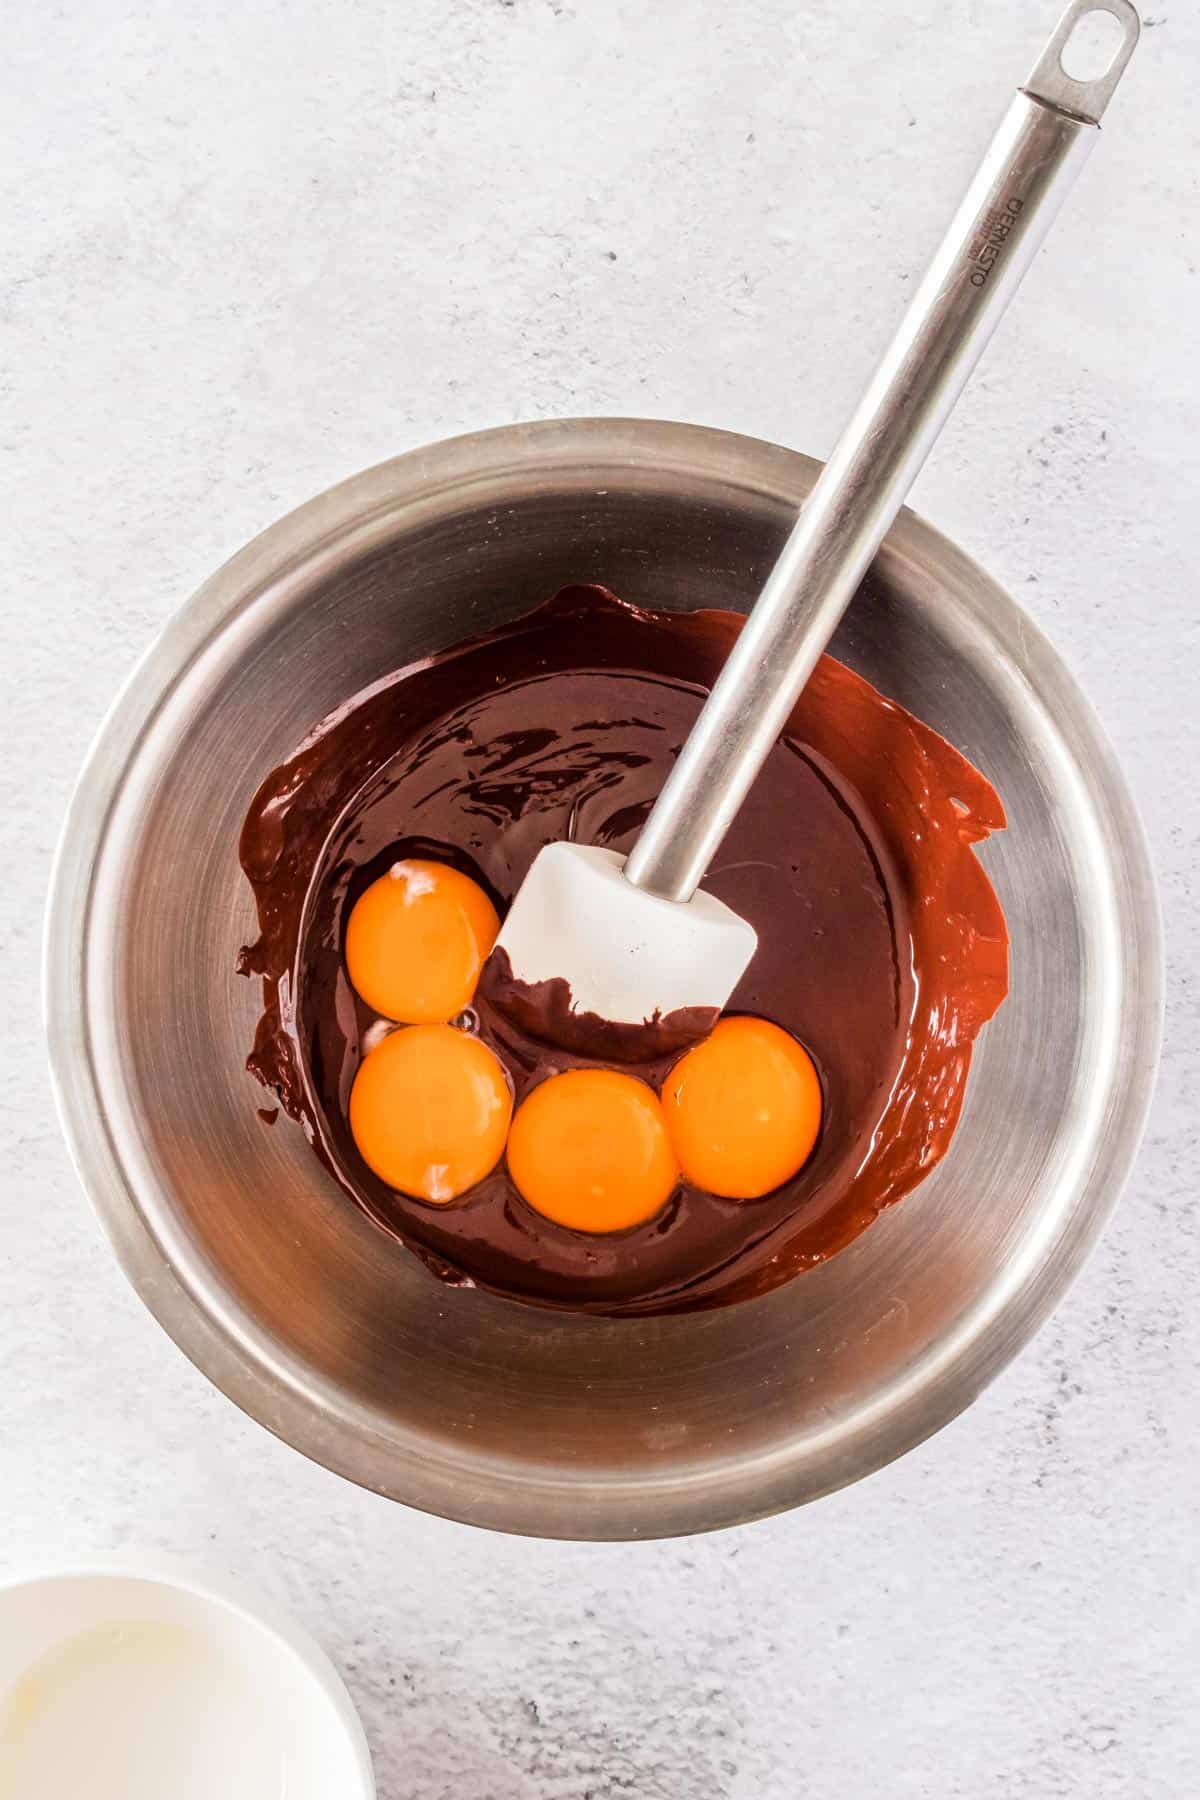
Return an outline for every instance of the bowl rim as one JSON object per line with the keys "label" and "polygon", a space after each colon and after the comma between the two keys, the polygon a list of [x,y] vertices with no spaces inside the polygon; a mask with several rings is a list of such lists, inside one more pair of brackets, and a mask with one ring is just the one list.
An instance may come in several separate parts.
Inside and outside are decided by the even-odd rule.
{"label": "bowl rim", "polygon": [[578,418],[500,426],[428,444],[363,470],[277,520],[225,563],[170,618],[132,671],[96,731],[67,810],[52,868],[43,947],[43,1001],[54,1101],[75,1169],[125,1273],[153,1315],[194,1364],[246,1413],[315,1461],[369,1488],[439,1516],[525,1535],[593,1539],[680,1535],[764,1517],[859,1480],[909,1451],[960,1413],[1037,1331],[1079,1270],[1116,1204],[1138,1148],[1153,1091],[1164,1014],[1160,912],[1144,832],[1126,782],[1095,714],[1049,641],[1008,594],[952,542],[905,507],[885,541],[880,560],[935,566],[971,596],[966,600],[1073,747],[1091,802],[1107,820],[1121,950],[1127,958],[1117,1068],[1070,1230],[1014,1293],[1021,1303],[990,1314],[946,1354],[955,1378],[943,1384],[937,1405],[919,1388],[885,1418],[864,1421],[849,1455],[820,1484],[787,1475],[786,1448],[771,1450],[756,1494],[760,1457],[744,1461],[735,1480],[718,1468],[708,1477],[671,1475],[550,1481],[488,1466],[489,1495],[464,1482],[461,1468],[409,1445],[402,1489],[367,1440],[353,1456],[321,1404],[285,1381],[256,1351],[251,1332],[234,1332],[171,1265],[145,1216],[108,1130],[87,1012],[87,963],[97,864],[127,770],[160,709],[207,647],[265,592],[350,539],[364,542],[405,502],[521,474],[639,468],[666,479],[673,469],[797,507],[822,466],[816,459],[755,438],[699,425],[630,418]]}

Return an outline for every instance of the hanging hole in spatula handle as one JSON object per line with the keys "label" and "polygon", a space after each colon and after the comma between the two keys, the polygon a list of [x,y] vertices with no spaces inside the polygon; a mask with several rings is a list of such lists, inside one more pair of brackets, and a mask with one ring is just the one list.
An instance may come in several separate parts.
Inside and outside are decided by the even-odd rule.
{"label": "hanging hole in spatula handle", "polygon": [[[1138,41],[1142,23],[1131,0],[1072,0],[1023,89],[1031,97],[1090,123],[1098,123]],[[1089,39],[1089,27],[1099,25],[1103,19],[1114,21],[1116,32],[1107,34],[1111,45],[1107,58],[1103,57],[1102,44]],[[1088,75],[1088,54],[1100,48],[1100,65],[1095,74]]]}

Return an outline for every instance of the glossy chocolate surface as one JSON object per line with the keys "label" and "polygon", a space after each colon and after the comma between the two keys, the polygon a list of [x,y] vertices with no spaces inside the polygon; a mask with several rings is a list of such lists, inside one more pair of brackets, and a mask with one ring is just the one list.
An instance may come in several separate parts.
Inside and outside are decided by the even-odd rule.
{"label": "glossy chocolate surface", "polygon": [[[760,948],[728,1008],[773,1019],[805,1043],[821,1074],[825,1107],[820,1139],[806,1166],[784,1187],[757,1201],[726,1201],[682,1185],[661,1215],[632,1231],[605,1237],[565,1231],[528,1209],[501,1166],[460,1202],[440,1207],[392,1193],[365,1168],[349,1136],[345,1109],[365,1034],[376,1021],[348,986],[341,949],[346,919],[359,893],[401,855],[450,861],[482,882],[502,914],[538,849],[559,837],[627,850],[742,623],[736,613],[648,613],[627,606],[599,588],[570,587],[517,623],[403,671],[347,704],[261,785],[244,824],[240,855],[257,900],[261,937],[241,953],[240,970],[263,977],[264,1009],[248,1066],[303,1128],[347,1192],[449,1282],[467,1279],[528,1301],[607,1313],[656,1312],[727,1303],[764,1292],[837,1251],[927,1174],[947,1149],[961,1107],[973,1038],[1007,992],[1007,939],[1000,907],[971,847],[1005,820],[989,782],[936,734],[831,657],[823,658],[704,883],[756,926]],[[539,1034],[539,996],[516,996],[493,961],[467,1020],[505,1061],[519,1098],[549,1073],[592,1060],[619,1060],[658,1087],[677,1051],[656,1043],[631,1065],[629,1045],[551,1046]]]}

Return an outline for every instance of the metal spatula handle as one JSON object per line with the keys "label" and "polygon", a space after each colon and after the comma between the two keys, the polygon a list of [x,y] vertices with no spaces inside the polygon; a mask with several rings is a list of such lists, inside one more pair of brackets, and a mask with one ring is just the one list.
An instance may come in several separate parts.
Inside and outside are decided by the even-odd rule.
{"label": "metal spatula handle", "polygon": [[[1130,0],[1072,0],[1026,86],[1016,94],[896,335],[809,498],[625,865],[625,878],[646,891],[677,902],[690,899],[895,516],[931,447],[1098,135],[1097,123],[1137,41],[1140,20]],[[1082,18],[1097,11],[1117,19],[1122,41],[1103,77],[1087,83],[1067,76],[1060,53]]]}

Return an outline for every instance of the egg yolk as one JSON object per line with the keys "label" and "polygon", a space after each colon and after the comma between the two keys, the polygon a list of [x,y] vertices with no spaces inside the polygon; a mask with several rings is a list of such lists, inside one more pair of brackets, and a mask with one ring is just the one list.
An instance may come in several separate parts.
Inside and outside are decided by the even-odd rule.
{"label": "egg yolk", "polygon": [[662,1101],[667,1126],[683,1175],[696,1187],[726,1198],[753,1199],[772,1191],[796,1173],[808,1159],[819,1133],[822,1110],[820,1082],[811,1058],[797,1041],[776,1025],[747,1015],[721,1018],[708,1038],[686,1053],[673,1068],[663,1088]]}
{"label": "egg yolk", "polygon": [[496,1056],[480,1040],[443,1023],[397,1029],[371,1050],[360,1065],[350,1094],[349,1121],[354,1142],[367,1165],[389,1186],[411,1196],[439,1204],[451,1202],[485,1177],[501,1158],[512,1111],[512,1099],[504,1072]]}
{"label": "egg yolk", "polygon": [[517,1110],[508,1141],[508,1167],[514,1183],[530,1206],[553,1222],[582,1232],[607,1233],[630,1228],[653,1216],[666,1203],[678,1181],[678,1170],[658,1099],[650,1088],[632,1076],[604,1069],[578,1069],[553,1076],[534,1089]]}
{"label": "egg yolk", "polygon": [[470,1004],[482,966],[498,934],[499,922],[495,907],[479,885],[454,868],[427,860],[400,860],[362,893],[352,910],[346,930],[345,953],[350,982],[366,1004],[391,1020],[412,1024],[446,1022]]}

